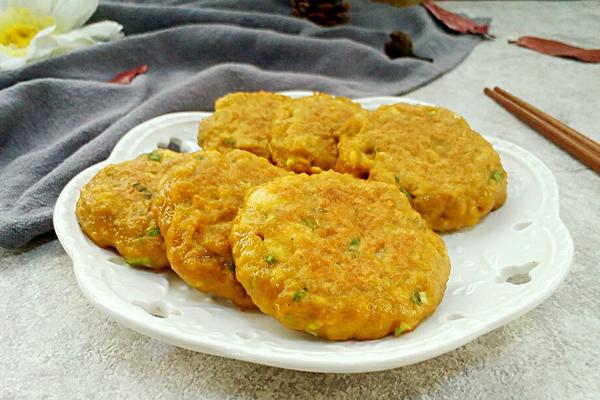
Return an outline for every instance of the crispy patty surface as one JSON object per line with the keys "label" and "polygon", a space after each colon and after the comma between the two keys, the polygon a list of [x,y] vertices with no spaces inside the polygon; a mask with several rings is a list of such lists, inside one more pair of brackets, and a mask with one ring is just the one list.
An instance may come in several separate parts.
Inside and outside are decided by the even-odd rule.
{"label": "crispy patty surface", "polygon": [[212,116],[204,119],[200,122],[198,134],[198,143],[204,150],[215,150],[225,153],[234,149],[240,149],[270,159],[269,141],[271,133],[271,126],[273,118],[279,106],[291,100],[289,97],[269,92],[238,92],[229,94],[217,100],[215,104],[215,110]]}
{"label": "crispy patty surface", "polygon": [[362,109],[359,105],[346,98],[317,93],[313,95],[294,99],[284,103],[278,109],[273,120],[271,137],[269,145],[273,162],[279,166],[295,172],[317,173],[322,171],[331,169],[335,166],[338,154],[337,146],[340,130],[347,120]]}
{"label": "crispy patty surface", "polygon": [[451,265],[443,241],[411,207],[406,197],[394,185],[360,180],[331,171],[309,176],[305,174],[287,176],[257,187],[249,192],[231,230],[230,240],[236,265],[237,278],[260,309],[287,327],[332,340],[375,339],[394,333],[398,335],[411,330],[433,312],[443,297]]}
{"label": "crispy patty surface", "polygon": [[235,267],[228,238],[232,221],[236,215],[248,189],[289,172],[272,165],[265,159],[242,150],[234,150],[225,154],[214,151],[203,151],[195,153],[191,160],[175,169],[166,177],[163,189],[153,202],[152,209],[156,216],[160,229],[165,235],[167,254],[171,267],[186,283],[202,291],[228,299],[241,308],[254,308],[252,301],[235,277]]}
{"label": "crispy patty surface", "polygon": [[394,185],[406,195],[414,209],[418,211],[434,230],[446,231],[474,225],[486,214],[502,205],[506,198],[507,175],[495,150],[481,135],[471,129],[463,118],[444,108],[402,104],[379,107],[376,111],[356,114],[341,130],[336,170],[374,181],[386,182]]}
{"label": "crispy patty surface", "polygon": [[150,210],[151,201],[159,189],[161,179],[174,167],[185,160],[185,156],[168,150],[157,149],[150,153],[142,155],[133,160],[107,166],[101,170],[82,188],[76,207],[76,215],[82,229],[92,241],[102,248],[114,247],[130,265],[154,268],[160,268],[168,266],[163,237],[153,214]]}

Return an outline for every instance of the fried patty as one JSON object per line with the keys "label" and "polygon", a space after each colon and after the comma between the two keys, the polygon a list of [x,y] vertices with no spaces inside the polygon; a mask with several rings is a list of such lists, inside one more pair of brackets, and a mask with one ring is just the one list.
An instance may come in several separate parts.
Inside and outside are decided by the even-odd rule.
{"label": "fried patty", "polygon": [[113,247],[122,255],[127,263],[134,266],[142,266],[156,269],[168,266],[163,238],[153,214],[150,210],[151,200],[159,189],[161,179],[174,167],[183,161],[185,157],[172,151],[157,149],[150,153],[142,155],[133,160],[107,166],[98,172],[81,190],[76,209],[76,214],[80,225],[85,234],[99,246],[104,248]]}
{"label": "fried patty", "polygon": [[315,95],[298,98],[284,103],[278,108],[273,121],[270,142],[270,149],[273,162],[279,166],[295,172],[317,173],[322,171],[331,169],[335,166],[338,154],[337,145],[340,130],[346,121],[362,109],[359,105],[344,97],[334,97],[327,94],[313,94]]}
{"label": "fried patty", "polygon": [[309,176],[304,174],[287,176],[257,187],[250,191],[231,229],[230,241],[236,265],[237,278],[260,309],[287,327],[332,340],[375,339],[394,333],[398,335],[411,330],[433,312],[442,299],[450,270],[450,264],[443,241],[411,207],[406,197],[395,186],[384,183],[365,181],[331,171]]}
{"label": "fried patty", "polygon": [[249,188],[286,174],[286,171],[272,165],[265,159],[242,150],[234,150],[225,154],[214,151],[196,152],[191,160],[175,169],[167,176],[163,189],[153,202],[152,209],[156,216],[161,230],[165,235],[167,254],[172,269],[189,285],[205,292],[214,294],[230,300],[241,308],[251,308],[255,306],[235,277],[235,267],[228,240],[231,224]]}
{"label": "fried patty", "polygon": [[471,129],[463,118],[444,108],[403,104],[395,104],[381,107],[375,111],[356,114],[343,128],[340,135],[339,156],[335,170],[371,180],[391,183],[406,195],[414,209],[418,211],[434,230],[447,231],[473,225],[489,212],[500,207],[506,199],[507,175],[495,150],[481,135]]}
{"label": "fried patty", "polygon": [[289,97],[269,92],[239,92],[226,95],[216,101],[214,114],[201,121],[198,133],[198,143],[204,150],[215,150],[225,153],[234,149],[240,149],[270,159],[269,141],[271,132],[271,123],[276,111],[281,104],[291,100]]}

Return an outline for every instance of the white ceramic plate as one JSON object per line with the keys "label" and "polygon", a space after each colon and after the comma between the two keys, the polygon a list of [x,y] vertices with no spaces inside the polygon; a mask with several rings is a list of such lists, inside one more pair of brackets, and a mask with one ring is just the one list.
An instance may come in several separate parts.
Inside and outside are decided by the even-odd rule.
{"label": "white ceramic plate", "polygon": [[[559,198],[555,178],[544,164],[522,148],[500,139],[488,138],[500,154],[509,176],[508,200],[502,208],[490,214],[476,227],[443,236],[451,259],[452,269],[444,300],[434,314],[410,334],[371,341],[328,342],[303,333],[288,330],[269,317],[256,312],[241,312],[226,302],[214,299],[187,286],[172,272],[157,273],[127,266],[115,252],[98,248],[81,231],[75,216],[75,208],[80,189],[105,165],[127,160],[173,140],[185,151],[196,150],[195,138],[199,120],[211,114],[204,112],[188,112],[163,115],[139,125],[124,136],[106,161],[90,167],[73,178],[59,196],[54,213],[54,224],[59,240],[72,259],[77,280],[83,292],[93,304],[127,327],[162,341],[196,351],[285,368],[309,371],[342,373],[384,370],[416,363],[450,351],[524,314],[544,301],[557,287],[567,274],[573,255],[572,239],[559,217]],[[371,110],[382,104],[413,101],[391,96],[355,100]],[[287,92],[295,97],[307,92]]]}

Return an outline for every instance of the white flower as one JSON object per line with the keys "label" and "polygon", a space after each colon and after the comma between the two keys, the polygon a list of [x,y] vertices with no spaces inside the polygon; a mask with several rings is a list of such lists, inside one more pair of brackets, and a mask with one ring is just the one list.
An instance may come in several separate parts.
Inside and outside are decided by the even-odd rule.
{"label": "white flower", "polygon": [[0,0],[0,71],[18,68],[30,63],[90,46],[96,43],[114,40],[122,37],[122,25],[112,21],[104,21],[84,26],[85,22],[90,18],[98,6],[98,0]]}

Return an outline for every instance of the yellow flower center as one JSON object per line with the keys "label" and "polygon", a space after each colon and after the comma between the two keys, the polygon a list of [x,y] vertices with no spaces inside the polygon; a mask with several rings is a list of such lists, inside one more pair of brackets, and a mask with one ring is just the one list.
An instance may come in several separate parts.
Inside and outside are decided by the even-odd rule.
{"label": "yellow flower center", "polygon": [[7,47],[8,49],[17,50],[26,48],[34,37],[38,33],[43,29],[54,24],[54,18],[51,16],[41,16],[32,14],[31,10],[26,8],[11,8],[0,12],[0,45]]}
{"label": "yellow flower center", "polygon": [[34,27],[29,25],[19,24],[15,24],[5,31],[0,34],[0,44],[6,46],[13,45],[19,48],[23,48],[27,47],[33,38],[39,31],[39,30]]}

